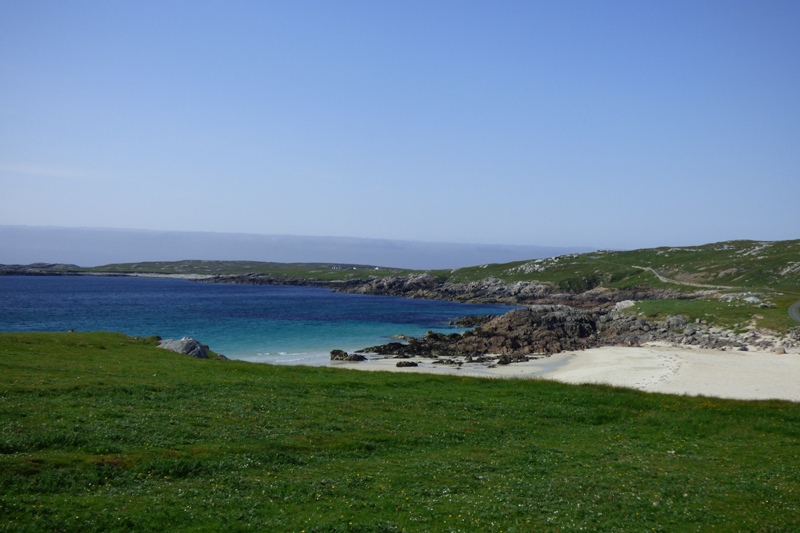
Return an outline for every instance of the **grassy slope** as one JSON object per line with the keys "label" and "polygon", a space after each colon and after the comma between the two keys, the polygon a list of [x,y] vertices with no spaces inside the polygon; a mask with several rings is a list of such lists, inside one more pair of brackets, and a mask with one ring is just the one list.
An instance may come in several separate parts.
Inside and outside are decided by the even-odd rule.
{"label": "grassy slope", "polygon": [[742,402],[660,395],[596,386],[570,386],[545,382],[376,373],[199,360],[159,350],[148,342],[108,333],[89,334],[0,334],[0,530],[86,531],[184,529],[282,531],[527,531],[535,530],[674,531],[797,531],[800,526],[800,447],[800,405],[784,402]]}
{"label": "grassy slope", "polygon": [[[453,276],[453,281],[470,281],[490,276],[509,281],[539,281],[569,288],[590,288],[594,286],[621,288],[637,285],[667,285],[678,288],[683,285],[662,283],[652,273],[635,267],[649,267],[657,270],[668,278],[690,283],[735,287],[739,290],[762,290],[766,288],[781,291],[788,291],[800,296],[800,240],[764,243],[749,241],[736,241],[691,247],[645,249],[619,252],[603,251],[584,254],[575,254],[546,259],[459,269]],[[697,290],[687,285],[685,290]]]}
{"label": "grassy slope", "polygon": [[[642,302],[630,311],[655,320],[670,315],[680,314],[692,320],[698,319],[728,327],[747,324],[753,321],[759,326],[782,332],[798,324],[788,317],[788,307],[800,299],[800,240],[771,242],[736,241],[692,247],[647,249],[621,252],[599,252],[508,264],[488,265],[457,270],[452,277],[453,281],[472,281],[490,276],[507,281],[527,281],[547,284],[565,289],[588,289],[596,287],[624,288],[631,287],[668,287],[675,290],[693,292],[706,289],[702,285],[718,287],[721,294],[756,293],[775,306],[766,309],[738,298],[726,303],[715,298],[691,301],[680,300]],[[678,283],[662,282],[649,268]]]}

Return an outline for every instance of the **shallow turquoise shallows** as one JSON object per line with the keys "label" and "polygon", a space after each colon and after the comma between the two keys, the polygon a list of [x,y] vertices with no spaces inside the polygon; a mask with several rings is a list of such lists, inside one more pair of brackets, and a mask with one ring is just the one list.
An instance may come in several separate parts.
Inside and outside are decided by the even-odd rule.
{"label": "shallow turquoise shallows", "polygon": [[388,342],[397,334],[419,336],[430,330],[441,332],[463,331],[447,324],[449,320],[468,315],[501,314],[512,308],[506,306],[462,304],[442,301],[418,300],[395,297],[343,294],[319,288],[213,284],[176,279],[90,276],[0,276],[0,331],[87,331],[106,330],[141,336],[159,335],[164,338],[193,337],[231,358],[280,364],[327,364],[329,351],[336,348],[350,351]]}

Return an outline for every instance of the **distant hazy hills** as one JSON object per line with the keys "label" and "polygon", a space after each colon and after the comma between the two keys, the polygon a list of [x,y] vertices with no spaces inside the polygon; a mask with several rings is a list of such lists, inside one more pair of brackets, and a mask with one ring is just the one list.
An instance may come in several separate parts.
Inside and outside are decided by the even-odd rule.
{"label": "distant hazy hills", "polygon": [[502,263],[592,251],[586,247],[559,247],[442,243],[335,237],[316,237],[227,233],[185,232],[84,228],[0,226],[0,264],[65,263],[87,266],[146,261],[173,261],[189,259],[220,260],[241,260],[298,263],[309,262],[351,263],[412,269],[447,269],[493,263]]}

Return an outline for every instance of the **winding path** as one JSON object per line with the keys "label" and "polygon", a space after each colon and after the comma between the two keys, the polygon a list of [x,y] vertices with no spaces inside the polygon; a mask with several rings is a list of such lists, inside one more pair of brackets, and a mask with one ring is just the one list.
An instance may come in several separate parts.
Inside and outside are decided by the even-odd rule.
{"label": "winding path", "polygon": [[796,321],[800,322],[800,302],[796,302],[790,306],[788,311],[790,316],[790,317]]}
{"label": "winding path", "polygon": [[[649,271],[654,274],[657,278],[663,282],[683,285],[695,287],[721,289],[732,289],[735,287],[710,285],[688,282],[684,282],[666,277],[660,272],[650,267],[646,267],[631,265],[636,268]],[[796,302],[789,307],[788,312],[790,317],[795,321],[800,322],[800,302]]]}
{"label": "winding path", "polygon": [[661,282],[701,288],[722,289],[732,289],[735,288],[730,286],[712,285],[681,281],[664,276],[661,272],[650,267],[645,267],[632,265],[632,267],[652,272]]}

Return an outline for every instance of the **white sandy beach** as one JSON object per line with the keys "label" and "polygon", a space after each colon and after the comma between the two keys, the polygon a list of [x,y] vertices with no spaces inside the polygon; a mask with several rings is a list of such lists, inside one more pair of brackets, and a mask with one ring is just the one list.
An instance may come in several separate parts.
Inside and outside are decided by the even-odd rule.
{"label": "white sandy beach", "polygon": [[413,358],[420,366],[397,368],[398,359],[377,359],[356,363],[331,363],[335,367],[380,371],[415,372],[501,378],[527,378],[550,379],[567,383],[600,383],[633,388],[645,391],[694,396],[698,395],[737,399],[779,399],[800,402],[800,353],[779,354],[765,352],[701,350],[652,345],[644,347],[606,347],[574,352],[567,352],[529,362],[500,365],[490,368],[483,364],[470,363],[457,367],[432,363],[433,359]]}

